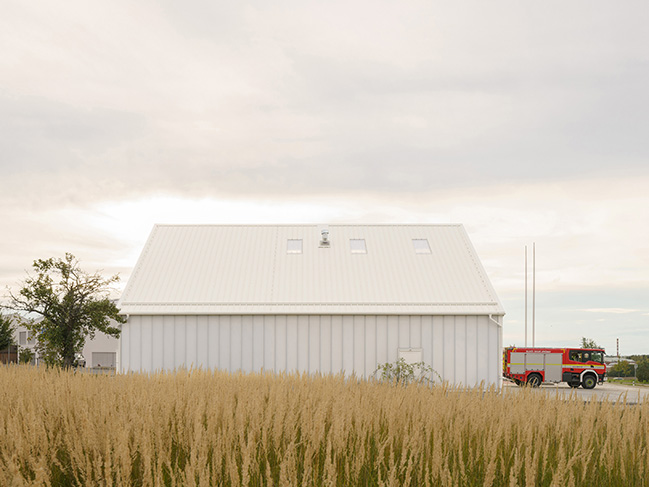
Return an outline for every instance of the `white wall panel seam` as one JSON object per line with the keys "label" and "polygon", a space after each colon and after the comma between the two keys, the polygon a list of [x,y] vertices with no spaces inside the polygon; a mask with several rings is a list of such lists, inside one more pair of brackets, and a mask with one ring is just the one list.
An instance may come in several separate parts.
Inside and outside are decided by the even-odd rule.
{"label": "white wall panel seam", "polygon": [[149,370],[154,372],[155,368],[155,364],[154,335],[155,330],[154,327],[154,321],[152,316],[149,317],[150,325],[149,339],[150,341],[150,366]]}
{"label": "white wall panel seam", "polygon": [[174,367],[175,367],[178,362],[177,363],[176,348],[175,338],[176,330],[180,317],[178,316],[173,316],[172,318],[173,320],[171,337],[172,337],[171,341],[172,355],[173,358],[172,363]]}
{"label": "white wall panel seam", "polygon": [[386,315],[384,318],[385,324],[385,359],[386,363],[389,362],[390,356],[390,352],[389,354],[390,349],[389,336],[390,338],[389,329],[389,319]]}
{"label": "white wall panel seam", "polygon": [[374,339],[375,359],[375,363],[376,363],[374,371],[372,371],[373,376],[374,374],[375,369],[376,370],[379,363],[380,363],[379,358],[379,353],[378,334],[379,334],[378,330],[379,328],[377,319],[375,316],[374,321]]}
{"label": "white wall panel seam", "polygon": [[162,329],[161,349],[160,366],[163,371],[166,367],[165,358],[168,353],[166,342],[166,329],[168,324],[166,317],[161,317],[162,321],[161,325]]}
{"label": "white wall panel seam", "polygon": [[330,370],[328,370],[332,373],[334,372],[333,351],[334,344],[333,335],[333,318],[329,317],[330,324],[329,329],[329,333],[330,337],[329,341],[330,345],[329,349],[330,363]]}
{"label": "white wall panel seam", "polygon": [[194,328],[194,350],[195,364],[199,364],[199,346],[198,333],[199,335],[198,321],[196,317],[194,316],[193,318],[194,322],[193,326]]}
{"label": "white wall panel seam", "polygon": [[[443,351],[446,345],[446,327],[445,325],[446,319],[445,315],[441,320],[442,342],[442,349]],[[444,352],[442,352],[442,376],[445,380],[446,378],[446,361],[444,356]]]}
{"label": "white wall panel seam", "polygon": [[449,361],[451,365],[452,371],[451,375],[453,382],[458,383],[459,381],[458,377],[457,362],[457,349],[458,351],[457,342],[457,317],[453,315],[449,317],[452,324],[451,328],[452,332],[452,349],[454,350],[453,355]]}
{"label": "white wall panel seam", "polygon": [[367,379],[368,370],[367,366],[368,354],[368,318],[366,315],[362,315],[360,319],[361,319],[360,333],[362,337],[362,349],[359,350],[362,355],[362,377]]}
{"label": "white wall panel seam", "polygon": [[408,343],[407,348],[412,348],[412,322],[411,315],[407,315],[406,317],[408,329]]}
{"label": "white wall panel seam", "polygon": [[351,326],[350,325],[351,333],[351,372],[354,370],[356,362],[356,356],[355,327],[355,316],[351,316],[350,318]]}
{"label": "white wall panel seam", "polygon": [[[206,333],[205,331],[206,336],[205,338],[207,346],[206,349],[206,357],[205,357],[207,364],[207,369],[210,370],[213,368],[212,358],[210,352],[212,348],[210,345],[211,343],[211,327],[208,318],[205,324]],[[220,342],[219,345],[220,347]]]}
{"label": "white wall panel seam", "polygon": [[272,316],[272,327],[270,331],[270,335],[272,336],[272,364],[269,365],[274,373],[277,369],[276,364],[277,359],[276,357],[276,353],[277,327],[277,321],[275,316]]}
{"label": "white wall panel seam", "polygon": [[[150,316],[149,318],[141,321],[141,338],[140,343],[142,362],[142,369],[145,365],[144,359],[146,355],[145,352],[145,338],[144,340],[145,331],[143,330],[147,329],[148,331],[146,338],[147,343],[149,347],[151,342],[150,338],[152,325]],[[149,359],[147,364],[146,362],[146,366],[150,371],[151,364]],[[149,326],[145,327],[145,324]]]}
{"label": "white wall panel seam", "polygon": [[141,323],[139,323],[136,330],[136,333],[132,334],[136,346],[132,348],[134,348],[136,353],[134,354],[135,358],[134,362],[136,367],[141,368],[141,342],[142,344],[141,335],[142,330],[141,327]]}
{"label": "white wall panel seam", "polygon": [[233,348],[232,337],[233,336],[232,331],[233,326],[232,319],[233,318],[229,317],[227,325],[228,331],[228,340],[230,344],[230,352],[228,355],[228,370],[232,371],[233,369],[233,356],[232,352]]}
{"label": "white wall panel seam", "polygon": [[467,386],[470,384],[467,384],[469,375],[467,372],[469,366],[469,362],[468,358],[469,354],[468,350],[466,349],[467,345],[467,341],[466,339],[468,330],[467,327],[467,319],[465,315],[462,319],[464,328],[464,339],[462,345],[463,350],[464,348],[464,371],[463,373],[464,377],[463,384]]}
{"label": "white wall panel seam", "polygon": [[479,325],[478,320],[476,317],[475,323],[476,323],[475,344],[476,356],[475,365],[476,381],[479,381],[479,362],[477,358],[477,354],[479,350],[478,345],[479,347]]}
{"label": "white wall panel seam", "polygon": [[[217,317],[212,316],[209,320],[210,326],[210,332],[215,333],[218,343],[218,348],[215,352],[218,350],[217,355],[218,356],[213,358],[213,363],[215,363],[217,368],[221,368],[222,359],[221,355],[222,343],[222,331],[228,323],[223,323],[223,319],[226,317],[221,317],[215,325],[216,319],[212,319]],[[230,370],[229,362],[228,364],[227,369]]]}

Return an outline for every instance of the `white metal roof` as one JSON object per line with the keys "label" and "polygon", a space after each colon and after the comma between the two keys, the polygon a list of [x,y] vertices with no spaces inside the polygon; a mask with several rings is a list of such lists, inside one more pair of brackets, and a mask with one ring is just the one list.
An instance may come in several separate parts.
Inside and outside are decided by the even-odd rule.
{"label": "white metal roof", "polygon": [[[463,226],[457,225],[158,225],[154,227],[119,303],[124,314],[449,314],[505,314]],[[428,239],[432,253],[416,253],[412,239]],[[352,253],[349,239],[365,239],[367,253]],[[287,253],[288,239],[302,239],[302,253]],[[329,248],[323,248],[319,245],[322,227],[329,230]]]}

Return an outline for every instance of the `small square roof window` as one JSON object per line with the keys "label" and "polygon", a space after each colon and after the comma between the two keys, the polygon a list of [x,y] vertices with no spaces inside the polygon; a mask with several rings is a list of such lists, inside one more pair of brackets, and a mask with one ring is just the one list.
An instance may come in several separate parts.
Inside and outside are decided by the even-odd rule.
{"label": "small square roof window", "polygon": [[351,253],[358,254],[366,254],[367,252],[366,244],[365,239],[350,239],[350,245]]}
{"label": "small square roof window", "polygon": [[427,239],[412,239],[413,244],[415,252],[415,253],[420,254],[432,254],[431,249]]}
{"label": "small square roof window", "polygon": [[302,239],[288,239],[287,242],[287,251],[286,249],[287,254],[302,254],[303,252],[303,247],[302,243],[303,243]]}

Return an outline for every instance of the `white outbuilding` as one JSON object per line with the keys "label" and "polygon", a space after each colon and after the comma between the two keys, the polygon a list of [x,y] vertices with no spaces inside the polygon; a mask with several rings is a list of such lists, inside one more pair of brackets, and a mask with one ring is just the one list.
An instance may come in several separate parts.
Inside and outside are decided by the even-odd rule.
{"label": "white outbuilding", "polygon": [[400,357],[429,364],[445,381],[472,386],[481,382],[499,385],[501,376],[502,324],[504,311],[462,224],[444,225],[155,225],[118,304],[127,319],[120,340],[118,367],[121,372],[171,370],[180,367],[245,371],[287,371],[355,374],[364,378],[372,375],[379,364],[396,361]]}

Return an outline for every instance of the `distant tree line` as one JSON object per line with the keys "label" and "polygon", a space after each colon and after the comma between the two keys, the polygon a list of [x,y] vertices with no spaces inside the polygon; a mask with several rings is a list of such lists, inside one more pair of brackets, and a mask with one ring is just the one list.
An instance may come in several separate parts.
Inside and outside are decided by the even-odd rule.
{"label": "distant tree line", "polygon": [[649,382],[649,355],[633,355],[628,358],[636,362],[637,369],[627,360],[622,360],[607,371],[607,376],[612,377],[635,377],[640,381]]}

